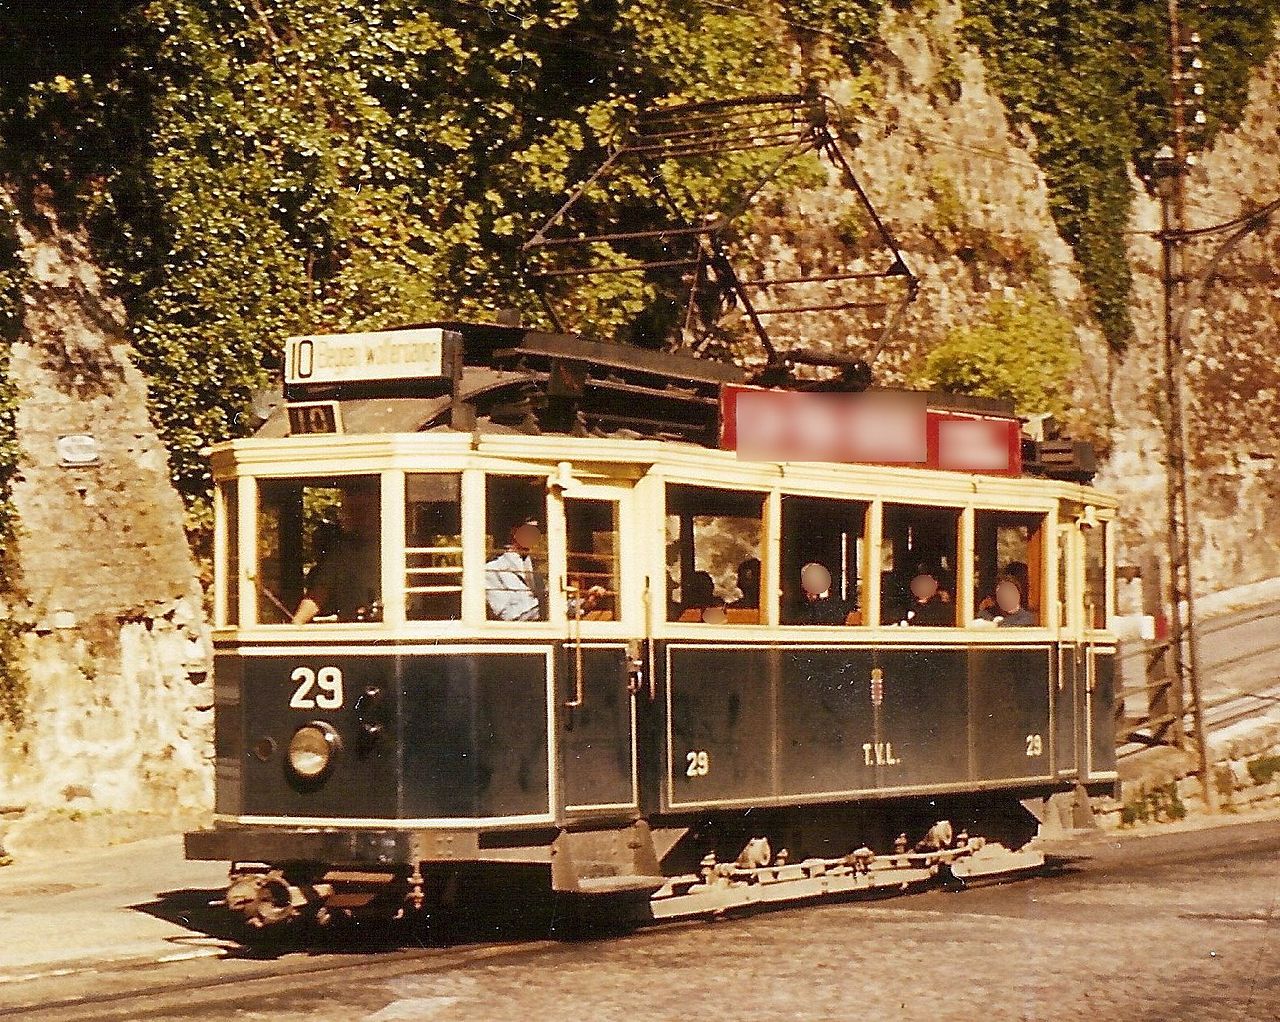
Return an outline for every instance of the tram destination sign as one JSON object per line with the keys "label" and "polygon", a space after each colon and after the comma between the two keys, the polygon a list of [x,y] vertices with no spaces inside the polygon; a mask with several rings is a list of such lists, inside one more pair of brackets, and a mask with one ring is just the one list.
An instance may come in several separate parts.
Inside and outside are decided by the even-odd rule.
{"label": "tram destination sign", "polygon": [[424,328],[378,332],[299,336],[288,338],[285,345],[285,383],[290,386],[432,378],[448,376],[448,342],[456,335],[439,328]]}
{"label": "tram destination sign", "polygon": [[1011,417],[928,408],[926,394],[887,392],[840,393],[785,391],[729,385],[722,390],[721,447],[751,460],[851,463],[909,466],[972,473],[1016,476],[1022,473],[1020,421]]}

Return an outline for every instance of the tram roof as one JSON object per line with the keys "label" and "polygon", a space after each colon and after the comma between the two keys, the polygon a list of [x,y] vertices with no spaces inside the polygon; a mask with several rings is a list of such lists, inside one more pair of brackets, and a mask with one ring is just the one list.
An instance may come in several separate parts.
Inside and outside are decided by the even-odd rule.
{"label": "tram roof", "polygon": [[[751,381],[747,371],[734,364],[681,353],[664,352],[510,325],[439,320],[375,334],[292,338],[290,342],[351,345],[400,344],[423,338],[435,345],[437,367],[419,375],[396,362],[385,376],[364,366],[347,375],[339,368],[303,382],[296,372],[286,371],[285,402],[273,407],[255,435],[263,439],[282,439],[301,431],[290,409],[323,403],[333,407],[333,420],[321,431],[368,435],[458,431],[473,434],[555,434],[602,439],[642,439],[691,444],[707,448],[719,447],[722,394]],[[929,409],[1010,420],[1016,417],[1010,402],[929,391],[922,396]],[[838,380],[798,380],[780,390],[841,390]]]}

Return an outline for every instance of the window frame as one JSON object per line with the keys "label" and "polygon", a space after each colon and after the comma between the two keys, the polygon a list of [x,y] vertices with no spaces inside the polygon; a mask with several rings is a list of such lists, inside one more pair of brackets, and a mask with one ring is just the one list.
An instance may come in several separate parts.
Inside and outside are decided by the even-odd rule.
{"label": "window frame", "polygon": [[[788,487],[778,487],[773,491],[776,496],[778,507],[777,515],[778,527],[773,538],[778,577],[772,602],[775,619],[771,623],[788,630],[797,629],[806,634],[817,629],[829,628],[839,630],[854,629],[863,630],[878,627],[879,607],[879,591],[878,574],[871,569],[879,564],[879,540],[882,523],[883,501],[879,498],[854,494],[815,493]],[[786,592],[783,574],[787,569],[784,553],[785,504],[788,498],[799,500],[818,500],[842,504],[865,504],[861,542],[864,547],[864,556],[858,558],[859,576],[856,581],[860,597],[858,611],[862,620],[857,624],[810,624],[793,622],[787,623],[782,621]],[[868,617],[873,595],[875,599],[876,618]],[[872,575],[878,579],[872,592]]]}
{"label": "window frame", "polygon": [[[400,617],[394,620],[388,610],[388,579],[398,563],[403,563],[403,506],[400,507],[400,536],[388,535],[388,519],[386,508],[389,475],[400,475],[400,491],[403,495],[403,470],[351,465],[336,469],[258,472],[237,477],[239,490],[241,586],[240,603],[242,627],[269,629],[273,634],[283,628],[295,628],[314,633],[352,628],[365,632],[403,624],[403,596],[401,592]],[[259,519],[262,509],[260,483],[300,482],[305,486],[309,480],[343,479],[353,477],[377,478],[379,482],[380,524],[379,571],[383,612],[382,621],[312,621],[300,626],[288,621],[266,622],[258,620],[258,587],[252,580],[259,576]],[[246,494],[250,497],[251,514],[245,514]],[[246,617],[246,607],[253,612]]]}
{"label": "window frame", "polygon": [[[880,501],[878,542],[873,553],[877,584],[876,627],[894,632],[941,634],[952,634],[970,630],[973,618],[972,605],[974,584],[972,565],[974,537],[973,530],[975,506],[971,503],[945,502],[930,502],[917,498],[882,497]],[[904,627],[884,621],[882,588],[884,572],[883,561],[884,527],[885,513],[889,507],[912,507],[933,510],[949,510],[957,512],[955,563],[955,591],[951,597],[956,610],[954,624],[950,625]]]}
{"label": "window frame", "polygon": [[[739,484],[717,478],[701,479],[672,475],[662,477],[658,488],[655,530],[655,563],[650,574],[651,614],[650,630],[684,637],[707,636],[712,633],[741,634],[744,629],[771,630],[779,626],[778,555],[780,527],[780,492],[777,486],[746,480]],[[755,622],[713,623],[672,620],[668,618],[667,598],[666,521],[669,514],[669,492],[672,487],[722,491],[736,495],[755,494],[762,498],[760,524],[761,604],[759,620]]]}
{"label": "window frame", "polygon": [[[626,480],[593,481],[576,483],[553,494],[550,502],[555,508],[553,515],[557,535],[548,537],[549,556],[550,620],[558,628],[566,628],[571,642],[578,635],[585,637],[618,637],[635,638],[641,631],[643,597],[641,593],[643,547],[635,504],[635,487]],[[614,502],[617,506],[617,568],[619,584],[614,618],[610,620],[576,618],[568,611],[568,503],[575,500]]]}
{"label": "window frame", "polygon": [[[972,506],[971,547],[969,552],[971,599],[964,609],[968,612],[966,627],[971,627],[978,618],[976,603],[986,594],[977,592],[978,572],[973,564],[978,551],[978,514],[1001,514],[1040,518],[1039,539],[1039,566],[1038,581],[1040,605],[1036,612],[1038,620],[1034,625],[1019,626],[1018,633],[1039,629],[1055,629],[1058,618],[1061,596],[1057,593],[1059,568],[1055,549],[1058,521],[1055,509],[1005,506],[989,506],[984,504]],[[999,578],[1000,565],[997,556],[996,579]]]}

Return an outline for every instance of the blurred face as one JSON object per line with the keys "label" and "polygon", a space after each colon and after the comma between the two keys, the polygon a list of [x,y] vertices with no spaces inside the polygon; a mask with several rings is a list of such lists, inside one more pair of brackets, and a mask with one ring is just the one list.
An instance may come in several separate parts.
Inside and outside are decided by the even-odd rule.
{"label": "blurred face", "polygon": [[512,540],[514,546],[523,551],[533,550],[541,539],[540,529],[532,524],[523,524],[513,529]]}
{"label": "blurred face", "polygon": [[1013,613],[1019,610],[1021,606],[1021,596],[1017,585],[1011,581],[1006,580],[998,584],[995,593],[996,602],[1000,610],[1007,614]]}
{"label": "blurred face", "polygon": [[829,590],[832,582],[831,574],[823,565],[811,564],[804,567],[801,576],[802,587],[807,595],[816,597]]}
{"label": "blurred face", "polygon": [[925,602],[932,598],[938,591],[938,581],[930,575],[921,574],[914,577],[910,584],[910,589],[914,597],[920,602]]}

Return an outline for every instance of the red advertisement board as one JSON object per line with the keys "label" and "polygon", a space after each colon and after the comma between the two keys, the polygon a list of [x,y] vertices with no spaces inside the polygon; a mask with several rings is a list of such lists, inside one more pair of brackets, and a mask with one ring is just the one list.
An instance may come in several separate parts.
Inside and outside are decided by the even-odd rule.
{"label": "red advertisement board", "polygon": [[970,473],[1016,476],[1021,474],[1020,423],[1012,417],[927,408],[926,395],[901,392],[830,393],[773,390],[727,385],[722,391],[721,448],[736,451],[740,458],[776,461],[815,461],[912,466]]}

